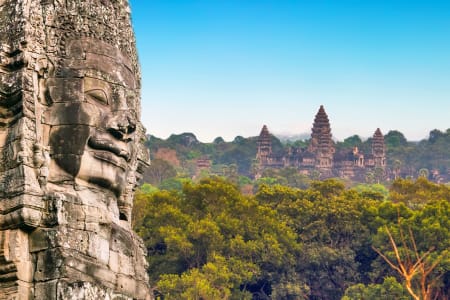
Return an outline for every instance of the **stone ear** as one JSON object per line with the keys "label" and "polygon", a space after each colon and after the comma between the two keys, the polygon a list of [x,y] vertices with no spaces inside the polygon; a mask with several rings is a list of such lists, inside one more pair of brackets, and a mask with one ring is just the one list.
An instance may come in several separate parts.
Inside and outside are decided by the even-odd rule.
{"label": "stone ear", "polygon": [[46,56],[41,56],[36,59],[35,67],[34,69],[36,73],[35,80],[35,84],[37,87],[39,102],[45,104],[52,103],[48,93],[46,82],[47,78],[54,76],[54,65],[52,61]]}

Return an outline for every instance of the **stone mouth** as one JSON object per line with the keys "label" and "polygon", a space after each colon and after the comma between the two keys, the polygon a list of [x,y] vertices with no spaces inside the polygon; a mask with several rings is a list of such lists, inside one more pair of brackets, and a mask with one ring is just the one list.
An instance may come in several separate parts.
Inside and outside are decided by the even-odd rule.
{"label": "stone mouth", "polygon": [[110,152],[101,150],[98,150],[91,153],[96,158],[102,161],[104,161],[113,165],[120,168],[125,171],[127,168],[127,164],[122,157],[118,157],[118,156]]}
{"label": "stone mouth", "polygon": [[130,160],[131,155],[126,149],[117,143],[109,139],[93,136],[91,136],[88,141],[88,145],[92,150],[98,150],[94,152],[94,157],[104,161],[109,162],[123,169],[126,169],[126,165]]}
{"label": "stone mouth", "polygon": [[130,155],[128,151],[113,141],[109,139],[102,138],[94,136],[91,136],[88,141],[88,146],[94,149],[99,150],[109,151],[117,156],[124,158],[127,163],[130,159]]}

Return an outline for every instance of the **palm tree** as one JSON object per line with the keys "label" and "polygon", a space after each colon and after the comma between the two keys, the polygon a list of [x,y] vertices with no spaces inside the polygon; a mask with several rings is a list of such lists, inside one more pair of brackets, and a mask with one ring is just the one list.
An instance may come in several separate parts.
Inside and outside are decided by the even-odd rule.
{"label": "palm tree", "polygon": [[427,179],[428,179],[429,175],[429,170],[426,168],[421,168],[419,171],[419,177],[423,177]]}
{"label": "palm tree", "polygon": [[399,176],[401,169],[402,162],[400,160],[396,159],[393,163],[393,167],[394,179],[397,179]]}
{"label": "palm tree", "polygon": [[373,172],[369,171],[368,171],[365,176],[366,183],[372,184],[372,182],[373,184],[375,180],[375,176]]}

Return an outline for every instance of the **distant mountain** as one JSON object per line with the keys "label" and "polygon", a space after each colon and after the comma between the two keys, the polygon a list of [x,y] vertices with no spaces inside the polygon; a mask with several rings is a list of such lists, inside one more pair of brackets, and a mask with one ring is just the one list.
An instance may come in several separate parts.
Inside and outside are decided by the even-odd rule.
{"label": "distant mountain", "polygon": [[292,134],[287,134],[279,133],[281,134],[274,133],[275,136],[283,143],[290,142],[301,141],[309,139],[311,135],[310,133]]}

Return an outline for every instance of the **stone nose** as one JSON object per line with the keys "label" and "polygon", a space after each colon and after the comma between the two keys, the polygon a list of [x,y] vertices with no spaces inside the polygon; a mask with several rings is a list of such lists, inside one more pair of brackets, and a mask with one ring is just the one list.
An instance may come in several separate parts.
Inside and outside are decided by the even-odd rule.
{"label": "stone nose", "polygon": [[136,120],[129,111],[125,110],[119,110],[121,111],[116,111],[114,115],[108,118],[107,123],[107,128],[108,132],[116,138],[123,141],[129,141],[131,140],[136,129],[136,124],[137,124]]}

